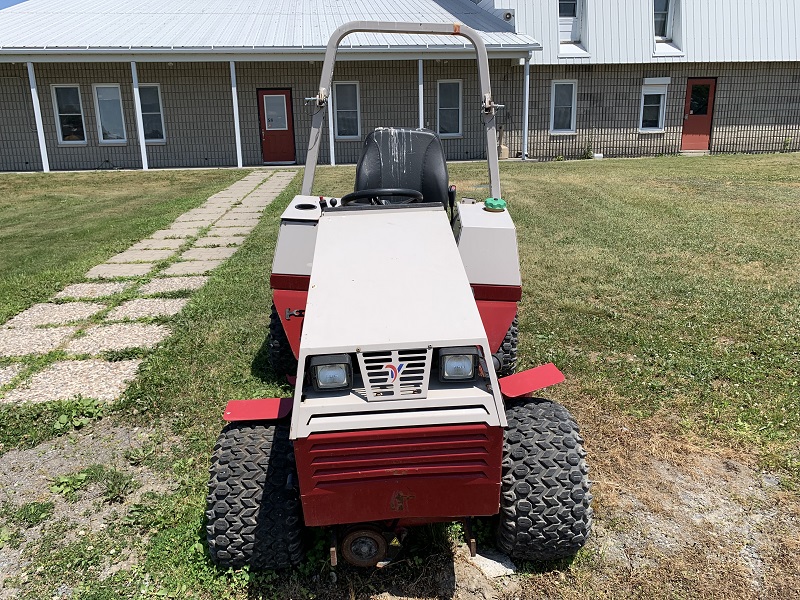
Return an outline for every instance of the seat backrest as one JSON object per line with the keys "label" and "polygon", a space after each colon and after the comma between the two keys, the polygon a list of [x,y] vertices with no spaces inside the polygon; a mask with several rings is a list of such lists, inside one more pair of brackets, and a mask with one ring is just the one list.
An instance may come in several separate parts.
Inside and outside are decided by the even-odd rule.
{"label": "seat backrest", "polygon": [[403,188],[417,190],[423,194],[424,202],[440,202],[447,208],[449,181],[446,162],[441,142],[435,132],[425,129],[378,128],[366,137],[356,172],[355,191],[379,188]]}

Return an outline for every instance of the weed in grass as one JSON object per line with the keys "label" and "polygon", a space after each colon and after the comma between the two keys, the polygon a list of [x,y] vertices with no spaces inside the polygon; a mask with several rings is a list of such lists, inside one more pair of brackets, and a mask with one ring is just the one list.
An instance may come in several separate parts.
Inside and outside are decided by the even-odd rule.
{"label": "weed in grass", "polygon": [[152,353],[152,349],[148,348],[124,348],[126,349],[112,350],[103,350],[100,355],[106,361],[112,362],[135,359],[145,359]]}
{"label": "weed in grass", "polygon": [[128,494],[138,487],[138,484],[131,475],[113,468],[106,467],[102,465],[93,465],[83,470],[69,475],[56,477],[53,481],[50,488],[52,492],[63,496],[70,502],[77,501],[77,492],[92,483],[97,483],[101,485],[103,498],[106,503],[115,503],[124,501]]}
{"label": "weed in grass", "polygon": [[53,425],[53,429],[59,433],[64,433],[75,429],[79,429],[103,417],[106,406],[106,402],[78,396],[62,405],[62,412],[58,416]]}
{"label": "weed in grass", "polygon": [[54,506],[52,502],[31,502],[23,504],[18,507],[9,502],[5,502],[0,510],[0,515],[7,520],[23,527],[28,528],[34,527],[40,524],[46,520],[53,514]]}
{"label": "weed in grass", "polygon": [[103,492],[103,496],[106,503],[116,503],[123,502],[128,495],[139,486],[131,475],[115,469],[105,469],[101,481],[104,487]]}
{"label": "weed in grass", "polygon": [[7,526],[0,526],[0,549],[3,549],[7,545],[13,548],[18,548],[22,540],[22,536],[20,532],[16,530],[14,530]]}
{"label": "weed in grass", "polygon": [[77,501],[77,492],[89,483],[89,474],[85,471],[81,471],[70,475],[58,476],[51,482],[50,490],[54,493],[62,495],[67,501],[72,502]]}

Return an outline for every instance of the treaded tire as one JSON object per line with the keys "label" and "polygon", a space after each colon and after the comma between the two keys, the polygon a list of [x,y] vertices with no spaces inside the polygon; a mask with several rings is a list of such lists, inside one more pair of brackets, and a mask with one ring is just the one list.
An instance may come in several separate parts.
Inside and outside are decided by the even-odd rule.
{"label": "treaded tire", "polygon": [[271,310],[269,329],[267,344],[268,348],[267,357],[269,365],[273,372],[280,377],[288,375],[294,376],[297,371],[297,360],[294,355],[284,329],[279,315],[274,305],[272,305]]}
{"label": "treaded tire", "polygon": [[498,377],[504,377],[515,373],[517,365],[517,355],[519,328],[518,325],[518,317],[515,315],[514,319],[505,336],[498,351],[494,355],[498,360],[500,367],[497,371]]}
{"label": "treaded tire", "polygon": [[575,420],[563,406],[545,399],[528,399],[507,406],[506,415],[508,420],[503,451],[501,499],[497,543],[500,550],[515,558],[536,561],[548,561],[574,555],[587,542],[592,522],[591,496],[582,438]]}
{"label": "treaded tire", "polygon": [[206,515],[206,534],[212,561],[223,568],[249,566],[256,569],[279,569],[298,564],[304,556],[302,537],[303,528],[301,504],[296,486],[294,457],[287,424],[231,423],[222,430],[214,449],[211,463]]}

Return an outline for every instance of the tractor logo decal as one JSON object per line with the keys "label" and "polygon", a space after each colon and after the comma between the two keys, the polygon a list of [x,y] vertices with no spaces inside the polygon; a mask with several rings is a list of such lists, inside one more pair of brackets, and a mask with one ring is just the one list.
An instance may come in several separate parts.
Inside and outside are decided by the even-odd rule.
{"label": "tractor logo decal", "polygon": [[390,363],[384,366],[384,370],[385,369],[389,371],[390,382],[394,382],[398,377],[405,365],[401,363],[396,366]]}

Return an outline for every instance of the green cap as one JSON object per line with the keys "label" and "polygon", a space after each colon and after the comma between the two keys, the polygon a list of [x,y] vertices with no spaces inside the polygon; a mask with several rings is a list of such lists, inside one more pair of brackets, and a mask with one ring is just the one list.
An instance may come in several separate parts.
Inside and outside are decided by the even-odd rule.
{"label": "green cap", "polygon": [[485,203],[485,209],[489,211],[496,212],[503,212],[506,208],[506,202],[501,198],[496,198],[492,197],[490,198],[486,198]]}

